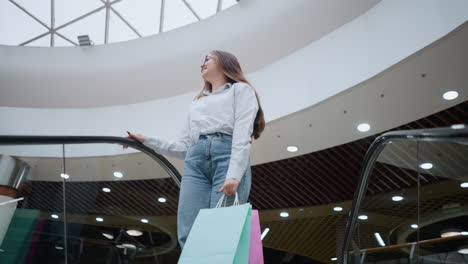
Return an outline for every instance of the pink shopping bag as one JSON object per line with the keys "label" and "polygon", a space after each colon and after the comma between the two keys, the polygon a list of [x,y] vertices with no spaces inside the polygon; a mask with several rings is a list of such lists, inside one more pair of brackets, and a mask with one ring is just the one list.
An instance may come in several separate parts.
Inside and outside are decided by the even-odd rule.
{"label": "pink shopping bag", "polygon": [[249,264],[262,264],[264,263],[263,254],[263,248],[261,238],[261,234],[259,216],[258,210],[252,210],[251,230],[250,241],[249,260]]}

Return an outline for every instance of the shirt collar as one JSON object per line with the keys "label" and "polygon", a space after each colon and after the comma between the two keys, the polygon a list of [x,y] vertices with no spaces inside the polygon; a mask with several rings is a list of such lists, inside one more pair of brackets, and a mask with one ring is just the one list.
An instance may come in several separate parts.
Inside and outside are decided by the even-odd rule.
{"label": "shirt collar", "polygon": [[206,96],[218,93],[223,91],[229,88],[231,88],[232,84],[230,83],[226,83],[223,85],[218,89],[214,92],[209,93],[211,92],[205,90],[201,93],[205,96]]}

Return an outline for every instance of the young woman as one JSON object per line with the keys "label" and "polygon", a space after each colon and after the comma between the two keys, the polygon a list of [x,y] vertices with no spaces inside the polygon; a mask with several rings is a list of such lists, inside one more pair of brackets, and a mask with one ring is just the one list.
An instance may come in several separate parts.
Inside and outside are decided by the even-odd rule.
{"label": "young woman", "polygon": [[170,141],[157,137],[146,137],[142,135],[129,133],[128,138],[136,139],[161,154],[185,159],[178,206],[178,239],[181,247],[183,247],[195,219],[200,209],[215,207],[223,193],[228,196],[227,204],[231,205],[234,199],[233,194],[237,193],[241,204],[247,202],[251,186],[250,153],[252,138],[257,139],[263,131],[265,126],[263,111],[259,102],[258,96],[244,76],[239,63],[235,56],[229,53],[221,51],[213,51],[206,56],[200,71],[205,83],[204,87],[191,104],[188,120],[181,136],[176,141]]}

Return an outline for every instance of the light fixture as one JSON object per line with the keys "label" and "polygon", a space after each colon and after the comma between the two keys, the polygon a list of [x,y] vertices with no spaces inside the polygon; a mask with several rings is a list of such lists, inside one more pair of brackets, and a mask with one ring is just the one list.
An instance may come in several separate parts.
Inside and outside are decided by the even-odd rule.
{"label": "light fixture", "polygon": [[416,229],[418,228],[418,225],[416,224],[411,224],[411,228]]}
{"label": "light fixture", "polygon": [[343,211],[343,208],[339,206],[337,206],[333,208],[334,211],[339,212]]}
{"label": "light fixture", "polygon": [[370,130],[370,125],[367,123],[362,123],[357,126],[358,131],[362,132],[366,132]]}
{"label": "light fixture", "polygon": [[457,251],[458,253],[463,254],[468,254],[468,245],[464,245],[464,246],[459,247]]}
{"label": "light fixture", "polygon": [[62,173],[61,172],[60,176],[65,179],[68,179],[70,176],[68,174]]}
{"label": "light fixture", "polygon": [[393,196],[392,199],[394,201],[398,202],[403,200],[404,198],[404,197],[396,195],[397,196]]}
{"label": "light fixture", "polygon": [[90,46],[94,45],[94,43],[89,37],[89,35],[79,35],[81,36],[77,36],[78,42],[79,42],[79,46]]}
{"label": "light fixture", "polygon": [[363,220],[367,220],[368,218],[368,216],[366,215],[360,215],[359,214],[358,219]]}
{"label": "light fixture", "polygon": [[114,177],[118,178],[122,178],[123,177],[123,173],[118,171],[117,171],[113,173]]}
{"label": "light fixture", "polygon": [[107,193],[111,192],[111,189],[106,187],[102,188],[103,193],[104,192],[108,192]]}
{"label": "light fixture", "polygon": [[58,219],[60,217],[56,214],[52,214],[51,217],[55,219]]}
{"label": "light fixture", "polygon": [[329,260],[334,261],[338,260],[337,259],[336,257],[333,257]]}
{"label": "light fixture", "polygon": [[137,230],[127,230],[126,233],[131,236],[141,236],[143,233],[141,231]]}
{"label": "light fixture", "polygon": [[64,248],[61,246],[57,246],[59,245],[55,246],[55,249],[59,250],[63,250]]}
{"label": "light fixture", "polygon": [[287,149],[288,152],[297,152],[298,151],[298,147],[296,146],[288,146]]}
{"label": "light fixture", "polygon": [[140,221],[143,223],[149,223],[149,220],[147,219],[141,219]]}
{"label": "light fixture", "polygon": [[468,236],[468,232],[467,231],[463,231],[459,234],[466,236]]}
{"label": "light fixture", "polygon": [[123,248],[127,248],[136,249],[136,246],[133,244],[123,243],[122,246]]}
{"label": "light fixture", "polygon": [[101,222],[105,221],[104,220],[102,217],[96,217],[96,221]]}
{"label": "light fixture", "polygon": [[464,182],[460,184],[460,187],[463,188],[468,188],[468,182]]}
{"label": "light fixture", "polygon": [[456,236],[461,234],[461,230],[454,228],[447,228],[449,229],[445,229],[441,231],[441,237],[443,238],[447,237]]}
{"label": "light fixture", "polygon": [[422,163],[421,165],[420,163],[420,168],[425,169],[431,169],[433,168],[433,164],[431,163]]}
{"label": "light fixture", "polygon": [[463,124],[455,124],[450,127],[453,129],[464,129],[465,127],[465,125]]}
{"label": "light fixture", "polygon": [[285,218],[289,216],[289,213],[287,212],[282,212],[281,211],[280,216]]}
{"label": "light fixture", "polygon": [[115,238],[114,237],[112,234],[108,233],[102,233],[103,236],[111,240]]}
{"label": "light fixture", "polygon": [[270,228],[265,228],[261,235],[261,240],[263,240],[266,235],[267,235],[270,230]]}
{"label": "light fixture", "polygon": [[166,198],[162,197],[161,197],[157,199],[159,200],[158,201],[162,203],[164,203],[168,200]]}
{"label": "light fixture", "polygon": [[443,98],[446,100],[452,100],[457,98],[458,96],[458,92],[454,91],[447,91],[449,92],[445,92],[443,95]]}
{"label": "light fixture", "polygon": [[374,232],[374,235],[379,245],[383,247],[386,246],[386,245],[383,240],[380,234],[376,232],[375,234]]}

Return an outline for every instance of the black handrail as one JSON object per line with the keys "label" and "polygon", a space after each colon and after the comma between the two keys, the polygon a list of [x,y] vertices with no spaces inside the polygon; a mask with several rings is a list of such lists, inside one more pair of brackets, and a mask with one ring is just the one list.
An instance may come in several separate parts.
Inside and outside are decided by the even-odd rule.
{"label": "black handrail", "polygon": [[139,142],[135,140],[121,137],[103,136],[32,136],[10,135],[0,135],[0,145],[39,145],[62,144],[84,144],[103,143],[118,144],[130,146],[147,154],[162,166],[170,175],[178,186],[180,187],[181,176],[175,167],[163,156]]}
{"label": "black handrail", "polygon": [[452,127],[414,130],[394,131],[385,133],[376,138],[368,150],[364,158],[363,165],[360,171],[360,175],[357,189],[354,194],[352,206],[347,223],[344,244],[342,250],[342,263],[348,263],[348,254],[352,238],[352,235],[356,227],[357,219],[361,206],[362,201],[365,196],[368,185],[369,176],[379,155],[384,148],[386,144],[393,140],[416,141],[437,141],[454,142],[468,139],[468,127],[465,125],[457,125]]}

